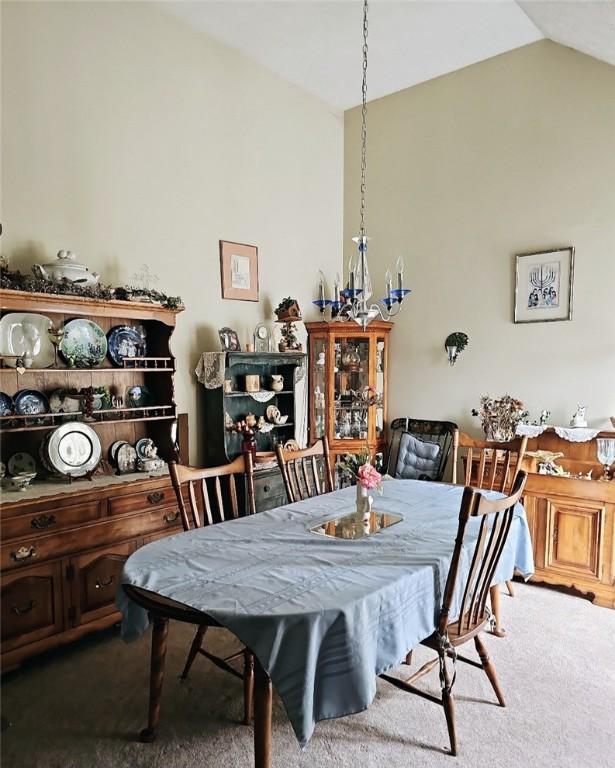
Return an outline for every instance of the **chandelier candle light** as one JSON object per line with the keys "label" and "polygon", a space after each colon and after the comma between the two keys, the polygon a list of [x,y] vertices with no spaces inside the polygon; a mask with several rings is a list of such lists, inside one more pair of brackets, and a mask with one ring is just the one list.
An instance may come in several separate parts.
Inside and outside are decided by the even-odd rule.
{"label": "chandelier candle light", "polygon": [[367,250],[368,238],[365,232],[366,163],[367,135],[367,100],[368,26],[368,1],[363,1],[363,33],[361,140],[360,226],[358,235],[352,239],[357,244],[358,252],[357,257],[351,256],[348,266],[348,286],[340,291],[341,280],[338,272],[334,278],[334,300],[325,299],[325,277],[320,271],[319,298],[312,303],[320,308],[322,315],[329,306],[332,321],[352,319],[365,330],[368,324],[379,316],[384,320],[388,320],[398,314],[403,300],[411,291],[403,287],[404,263],[403,258],[399,257],[396,265],[397,283],[394,289],[392,272],[388,268],[385,275],[386,296],[377,303],[371,304],[372,287],[367,258]]}

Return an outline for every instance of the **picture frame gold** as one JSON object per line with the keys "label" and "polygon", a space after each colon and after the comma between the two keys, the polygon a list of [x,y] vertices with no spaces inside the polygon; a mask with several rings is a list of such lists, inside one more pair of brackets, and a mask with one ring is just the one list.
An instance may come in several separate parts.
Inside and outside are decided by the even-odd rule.
{"label": "picture frame gold", "polygon": [[221,295],[223,299],[259,302],[258,253],[258,246],[220,240]]}
{"label": "picture frame gold", "polygon": [[572,245],[546,250],[515,254],[515,263],[514,324],[541,322],[551,322],[572,320],[575,249]]}

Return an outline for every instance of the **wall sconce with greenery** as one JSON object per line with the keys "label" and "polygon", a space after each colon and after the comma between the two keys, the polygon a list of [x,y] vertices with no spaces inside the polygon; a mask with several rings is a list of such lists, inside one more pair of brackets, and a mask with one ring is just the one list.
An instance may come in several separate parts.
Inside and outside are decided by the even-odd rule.
{"label": "wall sconce with greenery", "polygon": [[448,335],[445,342],[445,347],[448,357],[449,363],[452,367],[454,365],[459,355],[466,347],[469,340],[467,334],[457,331]]}

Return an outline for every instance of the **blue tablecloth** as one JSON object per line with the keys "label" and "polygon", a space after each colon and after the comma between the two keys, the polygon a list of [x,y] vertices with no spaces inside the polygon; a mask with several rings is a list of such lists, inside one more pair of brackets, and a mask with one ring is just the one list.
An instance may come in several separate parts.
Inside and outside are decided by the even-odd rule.
{"label": "blue tablecloth", "polygon": [[[152,543],[136,551],[125,563],[122,582],[146,589],[207,613],[230,630],[257,655],[283,702],[299,742],[306,745],[317,721],[363,711],[375,697],[377,675],[400,662],[408,651],[434,631],[456,534],[462,488],[413,480],[394,480],[383,483],[384,495],[375,498],[374,509],[401,514],[405,520],[374,535],[358,540],[342,540],[311,533],[308,528],[356,508],[354,487],[248,517],[172,536]],[[493,583],[510,578],[515,568],[528,578],[534,569],[530,536],[523,508],[518,504],[509,538]],[[123,614],[122,632],[126,640],[139,636],[148,626],[148,613],[129,600],[120,586],[116,600]]]}

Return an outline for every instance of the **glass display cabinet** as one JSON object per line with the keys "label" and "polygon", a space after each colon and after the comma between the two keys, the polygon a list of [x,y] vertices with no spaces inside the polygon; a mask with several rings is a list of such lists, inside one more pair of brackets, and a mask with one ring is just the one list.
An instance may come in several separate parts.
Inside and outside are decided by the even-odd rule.
{"label": "glass display cabinet", "polygon": [[[338,466],[346,454],[361,453],[367,446],[372,454],[385,451],[386,441],[388,350],[389,336],[393,323],[374,320],[364,332],[355,322],[316,322],[306,323],[309,339],[309,443],[327,435],[333,462]],[[337,481],[343,484],[342,474],[336,470]]]}

